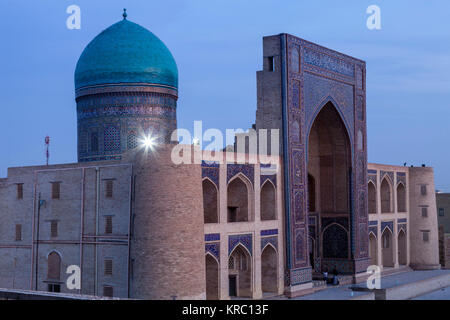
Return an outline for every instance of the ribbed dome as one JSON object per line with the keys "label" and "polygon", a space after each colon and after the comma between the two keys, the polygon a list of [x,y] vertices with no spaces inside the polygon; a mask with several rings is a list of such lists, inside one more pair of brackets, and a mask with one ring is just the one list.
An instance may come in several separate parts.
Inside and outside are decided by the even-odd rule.
{"label": "ribbed dome", "polygon": [[75,89],[93,85],[127,83],[143,83],[174,87],[178,88],[178,72],[175,60],[170,52],[163,42],[151,32],[137,24],[124,19],[103,31],[88,44],[81,55],[77,64],[75,74]]}

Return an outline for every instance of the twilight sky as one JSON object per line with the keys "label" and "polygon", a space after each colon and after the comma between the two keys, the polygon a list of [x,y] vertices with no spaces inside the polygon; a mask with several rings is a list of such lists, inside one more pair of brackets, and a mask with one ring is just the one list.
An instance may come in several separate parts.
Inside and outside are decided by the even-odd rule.
{"label": "twilight sky", "polygon": [[[204,129],[248,128],[254,123],[256,106],[256,71],[262,69],[262,36],[286,32],[366,61],[367,65],[367,105],[369,162],[401,165],[405,162],[418,166],[424,163],[435,168],[436,189],[450,191],[450,27],[449,22],[450,2],[446,0],[423,1],[405,0],[349,0],[343,1],[327,0],[183,0],[135,0],[131,1],[109,0],[0,0],[0,33],[2,43],[0,53],[0,106],[2,113],[0,128],[1,141],[0,177],[6,177],[6,167],[45,164],[44,136],[51,135],[50,163],[76,162],[76,111],[73,75],[77,61],[84,47],[101,31],[121,19],[122,9],[127,7],[128,19],[147,28],[164,41],[176,59],[179,71],[178,125],[192,131],[194,120],[202,120]],[[381,7],[381,30],[368,30],[366,26],[366,9],[371,3]],[[66,8],[74,3],[81,8],[81,30],[67,30],[66,25]]]}

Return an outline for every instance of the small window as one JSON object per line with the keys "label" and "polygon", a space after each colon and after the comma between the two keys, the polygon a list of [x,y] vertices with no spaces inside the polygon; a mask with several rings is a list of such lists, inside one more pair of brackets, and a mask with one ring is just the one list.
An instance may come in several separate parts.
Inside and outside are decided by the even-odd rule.
{"label": "small window", "polygon": [[112,234],[113,230],[112,220],[112,216],[107,216],[105,219],[105,234]]}
{"label": "small window", "polygon": [[108,297],[113,297],[113,287],[111,286],[104,286],[103,289],[103,296]]}
{"label": "small window", "polygon": [[421,209],[421,213],[422,217],[427,217],[428,215],[428,208],[426,207],[422,207]]}
{"label": "small window", "polygon": [[445,208],[439,208],[439,216],[444,217],[445,215]]}
{"label": "small window", "polygon": [[23,199],[23,183],[19,183],[18,185],[17,183],[17,199]]}
{"label": "small window", "polygon": [[273,56],[265,58],[267,59],[267,61],[268,71],[272,72],[275,71],[275,58]]}
{"label": "small window", "polygon": [[426,195],[427,193],[427,186],[425,185],[421,185],[421,195]]}
{"label": "small window", "polygon": [[57,237],[58,235],[58,222],[56,221],[51,221],[51,237]]}
{"label": "small window", "polygon": [[104,271],[105,275],[112,275],[113,273],[113,261],[110,259],[105,259],[104,264]]}
{"label": "small window", "polygon": [[112,198],[113,196],[113,180],[106,180],[106,197],[108,198]]}
{"label": "small window", "polygon": [[51,183],[52,185],[52,199],[60,199],[60,182],[53,182]]}
{"label": "small window", "polygon": [[431,232],[427,231],[422,231],[423,239],[424,242],[429,242],[429,233]]}
{"label": "small window", "polygon": [[53,292],[57,293],[61,292],[60,284],[48,284],[48,292]]}
{"label": "small window", "polygon": [[229,206],[228,209],[228,222],[237,222],[238,210],[240,209],[237,207],[233,207]]}
{"label": "small window", "polygon": [[21,241],[22,239],[22,225],[20,224],[16,224],[15,229],[15,240],[17,241]]}

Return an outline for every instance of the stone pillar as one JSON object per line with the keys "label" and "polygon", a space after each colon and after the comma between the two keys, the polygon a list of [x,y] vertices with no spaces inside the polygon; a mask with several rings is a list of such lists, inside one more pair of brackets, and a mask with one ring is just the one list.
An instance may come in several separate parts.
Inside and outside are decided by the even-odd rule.
{"label": "stone pillar", "polygon": [[220,187],[219,208],[220,221],[221,230],[226,230],[221,232],[220,237],[220,300],[226,300],[230,299],[229,295],[228,262],[228,235],[226,231],[227,219],[227,164],[225,163],[220,165],[219,172],[219,183]]}
{"label": "stone pillar", "polygon": [[[262,298],[262,285],[261,281],[262,277],[261,254],[261,240],[259,228],[256,229],[254,236],[254,248],[253,253],[254,269],[254,274],[253,281],[254,279],[253,292],[253,298],[258,299]],[[254,217],[255,225],[260,225],[260,175],[260,169],[259,165],[255,164],[254,167]]]}
{"label": "stone pillar", "polygon": [[377,170],[377,185],[376,192],[377,192],[376,196],[377,208],[377,222],[378,220],[377,229],[377,260],[380,267],[383,268],[382,249],[382,240],[381,219],[381,191],[380,189],[381,185],[380,176],[380,172],[381,171]]}
{"label": "stone pillar", "polygon": [[398,222],[397,224],[398,218],[398,212],[397,185],[397,176],[396,172],[394,172],[393,201],[394,208],[393,209],[394,214],[393,229],[393,247],[394,255],[393,260],[394,264],[394,268],[398,268],[399,267],[398,256]]}

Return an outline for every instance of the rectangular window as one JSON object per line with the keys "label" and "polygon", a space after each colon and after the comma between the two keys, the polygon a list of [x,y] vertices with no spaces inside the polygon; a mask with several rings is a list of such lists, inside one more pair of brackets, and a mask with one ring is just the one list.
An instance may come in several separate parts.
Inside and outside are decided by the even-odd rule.
{"label": "rectangular window", "polygon": [[427,186],[425,185],[421,185],[421,195],[426,195],[427,193]]}
{"label": "rectangular window", "polygon": [[113,180],[106,180],[106,197],[108,198],[112,198],[113,196]]}
{"label": "rectangular window", "polygon": [[104,274],[107,275],[112,275],[113,273],[113,261],[110,259],[105,259],[104,264]]}
{"label": "rectangular window", "polygon": [[113,233],[112,216],[107,216],[105,219],[105,234],[111,234]]}
{"label": "rectangular window", "polygon": [[273,56],[269,57],[267,57],[267,59],[268,71],[272,72],[275,71],[275,60]]}
{"label": "rectangular window", "polygon": [[17,241],[21,241],[22,239],[22,225],[20,224],[16,224],[15,229],[15,240]]}
{"label": "rectangular window", "polygon": [[48,284],[48,292],[52,292],[59,293],[61,291],[60,286],[60,284]]}
{"label": "rectangular window", "polygon": [[228,222],[237,222],[238,209],[240,208],[236,207],[233,207],[229,206],[228,209]]}
{"label": "rectangular window", "polygon": [[445,208],[439,208],[439,216],[444,217],[445,215]]}
{"label": "rectangular window", "polygon": [[51,237],[57,237],[58,235],[58,222],[56,221],[51,221]]}
{"label": "rectangular window", "polygon": [[52,199],[60,199],[60,182],[53,182],[51,183],[52,185]]}
{"label": "rectangular window", "polygon": [[23,199],[23,183],[19,183],[18,185],[17,183],[17,199]]}
{"label": "rectangular window", "polygon": [[426,207],[421,207],[421,213],[422,217],[427,217],[428,215],[428,208]]}
{"label": "rectangular window", "polygon": [[429,242],[429,235],[430,231],[422,231],[423,239],[424,242]]}
{"label": "rectangular window", "polygon": [[111,286],[104,286],[103,289],[103,296],[108,297],[113,297],[113,287]]}

